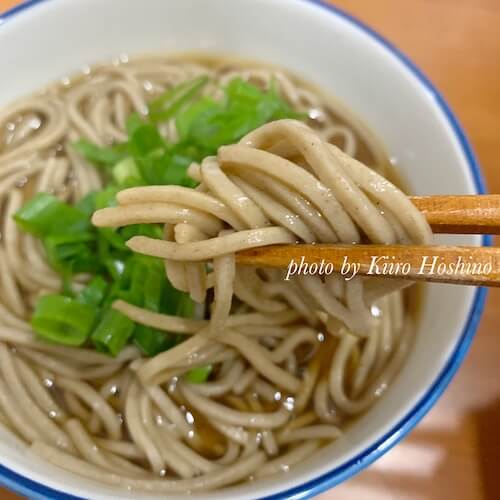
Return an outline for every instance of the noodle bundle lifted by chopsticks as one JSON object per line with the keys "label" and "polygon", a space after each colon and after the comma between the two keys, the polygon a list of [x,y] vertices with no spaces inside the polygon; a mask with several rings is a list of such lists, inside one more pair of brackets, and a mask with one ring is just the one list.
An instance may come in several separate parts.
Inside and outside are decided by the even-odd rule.
{"label": "noodle bundle lifted by chopsticks", "polygon": [[[139,74],[163,88],[203,73],[198,66],[146,62],[101,69],[94,83],[80,82],[62,98],[56,92],[18,104],[26,121],[45,115],[40,132],[27,129],[10,139],[14,146],[0,152],[0,166],[3,170],[4,236],[0,251],[0,419],[46,460],[72,472],[106,483],[162,493],[182,493],[211,490],[285,471],[342,435],[343,426],[375,404],[400,368],[412,340],[412,322],[405,310],[403,289],[410,283],[376,278],[298,275],[285,280],[286,271],[237,265],[234,254],[241,250],[264,245],[302,243],[429,243],[431,232],[424,217],[397,187],[355,158],[358,136],[346,126],[333,122],[328,112],[316,130],[291,118],[267,123],[244,136],[237,144],[224,146],[187,170],[198,186],[154,185],[128,188],[117,193],[118,206],[95,211],[92,221],[97,227],[114,228],[139,224],[163,224],[163,239],[136,235],[126,243],[134,252],[162,259],[166,277],[176,289],[188,293],[199,306],[199,315],[190,318],[148,310],[121,299],[114,302],[112,307],[138,324],[175,335],[177,344],[152,357],[146,357],[129,344],[114,358],[84,347],[77,348],[40,341],[33,334],[26,318],[37,295],[60,289],[61,279],[47,264],[42,249],[31,235],[19,233],[11,217],[23,203],[20,191],[11,189],[23,174],[36,180],[35,190],[53,189],[63,198],[76,201],[103,182],[94,169],[71,151],[67,141],[83,136],[97,144],[124,139],[126,111],[142,112],[145,105]],[[277,72],[280,91],[292,105],[313,101],[316,112],[322,108],[315,95]],[[270,85],[269,69],[221,71],[220,82],[236,76]],[[172,139],[179,134],[173,121],[163,124],[162,133]],[[187,376],[195,368],[210,374],[197,381]],[[327,141],[342,135],[343,151]],[[68,180],[70,171],[80,181],[73,187]],[[91,98],[97,87],[102,89],[97,99]]]}
{"label": "noodle bundle lifted by chopsticks", "polygon": [[[190,405],[214,422],[216,428],[238,444],[247,443],[249,432],[278,429],[272,448],[295,440],[333,438],[341,432],[331,424],[341,417],[330,415],[329,406],[333,402],[340,415],[355,415],[367,409],[380,394],[399,367],[408,345],[407,332],[403,325],[401,295],[391,281],[356,278],[345,282],[338,276],[299,276],[285,282],[283,271],[236,266],[235,252],[249,248],[280,243],[309,242],[359,242],[363,236],[376,243],[429,242],[430,230],[424,218],[402,192],[382,177],[323,140],[304,124],[290,119],[265,125],[244,137],[239,144],[220,148],[218,154],[190,167],[190,174],[201,183],[196,189],[168,186],[137,187],[120,192],[117,197],[120,207],[102,209],[94,214],[93,221],[97,226],[110,227],[141,223],[165,223],[165,241],[136,236],[127,243],[133,251],[165,259],[166,274],[174,286],[189,293],[198,303],[204,303],[211,287],[213,292],[209,321],[184,320],[145,311],[123,302],[116,303],[115,307],[135,321],[169,331],[179,331],[191,335],[188,340],[148,361],[136,363],[137,375],[146,390],[181,375],[194,366],[219,363],[225,367],[220,380],[196,386],[178,382],[181,393]],[[314,399],[315,419],[325,422],[287,430],[291,408],[282,407],[271,413],[232,410],[209,397],[230,392],[242,393],[251,383],[263,397],[273,400],[275,390],[291,396],[293,411],[300,412]],[[330,354],[328,373],[319,379],[318,352],[303,371],[297,369],[296,348],[305,344],[315,349],[319,331],[325,331],[338,346]],[[345,391],[345,380],[349,375],[349,360],[355,351],[359,357],[349,396]],[[378,297],[379,318],[373,315],[370,297]]]}

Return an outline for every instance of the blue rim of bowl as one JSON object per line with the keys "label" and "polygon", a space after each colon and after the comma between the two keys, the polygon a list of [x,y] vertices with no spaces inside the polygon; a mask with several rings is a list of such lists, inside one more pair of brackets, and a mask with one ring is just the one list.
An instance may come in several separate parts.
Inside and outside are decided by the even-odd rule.
{"label": "blue rim of bowl", "polygon": [[[464,359],[477,329],[487,294],[487,288],[477,288],[475,295],[464,329],[455,350],[431,387],[410,412],[389,431],[361,453],[345,463],[322,475],[301,485],[267,497],[266,500],[310,498],[344,481],[365,468],[385,453],[407,435],[433,406],[446,388]],[[465,156],[478,193],[485,193],[485,185],[478,162],[461,126],[445,99],[418,67],[403,53],[371,28],[342,10],[321,0],[300,0],[323,9],[327,13],[341,18],[371,37],[401,62],[433,96],[437,104],[453,131]],[[5,467],[0,464],[0,483],[13,491],[31,499],[82,500],[82,498],[58,491],[27,478]],[[16,14],[48,0],[28,0],[0,15],[0,26]],[[492,241],[490,236],[483,236],[482,246],[490,246]]]}

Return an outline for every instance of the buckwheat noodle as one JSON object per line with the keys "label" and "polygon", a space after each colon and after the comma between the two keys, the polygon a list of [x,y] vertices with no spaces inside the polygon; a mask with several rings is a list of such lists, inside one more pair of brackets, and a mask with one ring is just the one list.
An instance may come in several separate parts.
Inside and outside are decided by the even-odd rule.
{"label": "buckwheat noodle", "polygon": [[[339,438],[346,423],[375,404],[400,368],[412,340],[412,322],[405,310],[401,282],[358,278],[346,282],[337,276],[295,276],[285,282],[284,272],[236,265],[235,251],[275,243],[326,242],[427,243],[431,234],[428,225],[406,196],[380,174],[352,157],[382,166],[384,153],[364,130],[355,128],[317,92],[277,69],[225,61],[207,62],[185,59],[145,58],[97,67],[76,78],[51,85],[40,94],[20,100],[0,112],[0,201],[2,208],[0,251],[0,421],[45,459],[66,470],[109,484],[163,493],[184,493],[217,489],[252,478],[267,477],[305,460],[321,446]],[[220,148],[217,155],[190,167],[189,174],[201,183],[195,190],[176,186],[147,186],[120,191],[117,206],[94,214],[95,225],[112,227],[140,223],[164,223],[164,241],[135,236],[128,244],[132,250],[164,259],[168,278],[176,288],[190,293],[195,301],[209,304],[210,318],[189,319],[153,313],[119,300],[113,306],[136,322],[185,336],[182,343],[152,358],[142,358],[138,350],[130,345],[114,359],[89,349],[53,345],[37,340],[30,329],[29,318],[39,294],[59,291],[62,281],[47,263],[43,249],[36,239],[19,231],[11,217],[27,198],[39,191],[48,191],[71,203],[103,185],[99,173],[71,149],[70,143],[82,137],[101,145],[126,139],[125,122],[130,112],[147,113],[146,101],[165,89],[205,73],[213,80],[204,92],[218,98],[218,86],[238,76],[266,88],[274,79],[282,96],[297,109],[309,113],[308,125],[292,120],[273,122],[253,131],[236,144]],[[211,364],[214,368],[211,378],[203,384],[189,384],[182,376],[188,369]],[[177,136],[174,121],[162,124],[162,133],[173,141]],[[76,286],[83,286],[89,277],[77,276]]]}

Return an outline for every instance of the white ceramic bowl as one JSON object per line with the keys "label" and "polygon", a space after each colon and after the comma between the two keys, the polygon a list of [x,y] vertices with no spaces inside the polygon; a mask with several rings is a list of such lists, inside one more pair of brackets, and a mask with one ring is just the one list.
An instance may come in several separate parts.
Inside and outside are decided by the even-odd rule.
{"label": "white ceramic bowl", "polygon": [[[396,158],[412,191],[418,194],[482,192],[481,175],[470,148],[456,120],[440,95],[410,61],[376,34],[347,15],[313,0],[35,0],[15,9],[0,19],[0,106],[53,80],[79,69],[86,63],[104,61],[121,53],[174,52],[196,50],[230,53],[281,65],[316,83],[339,98],[381,138],[392,157]],[[436,286],[429,287],[424,305],[416,343],[400,375],[381,400],[340,439],[313,458],[297,466],[292,473],[231,488],[203,498],[236,499],[261,497],[302,498],[313,495],[344,480],[369,464],[401,439],[433,405],[459,366],[474,334],[485,298],[485,291],[466,287]],[[93,482],[63,471],[26,454],[25,448],[5,432],[0,432],[0,482],[31,498],[69,498],[73,496],[97,499],[138,498],[136,494]],[[479,236],[446,239],[469,244],[484,244]],[[141,492],[141,498],[158,498]]]}

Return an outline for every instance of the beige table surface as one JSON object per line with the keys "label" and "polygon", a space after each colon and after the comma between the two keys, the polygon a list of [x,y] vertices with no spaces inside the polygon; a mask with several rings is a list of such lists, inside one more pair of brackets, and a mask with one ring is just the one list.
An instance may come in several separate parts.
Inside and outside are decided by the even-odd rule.
{"label": "beige table surface", "polygon": [[[331,491],[319,496],[323,500],[392,500],[399,499],[432,500],[472,500],[500,498],[500,331],[500,290],[491,290],[478,333],[467,359],[445,394],[434,408],[423,420],[411,435],[368,469]],[[335,0],[335,4],[347,10],[370,25],[393,42],[417,63],[446,96],[467,131],[480,160],[491,192],[500,192],[500,51],[500,0]],[[0,0],[0,12],[17,3],[12,0]],[[0,488],[0,499],[12,500],[18,497]]]}

